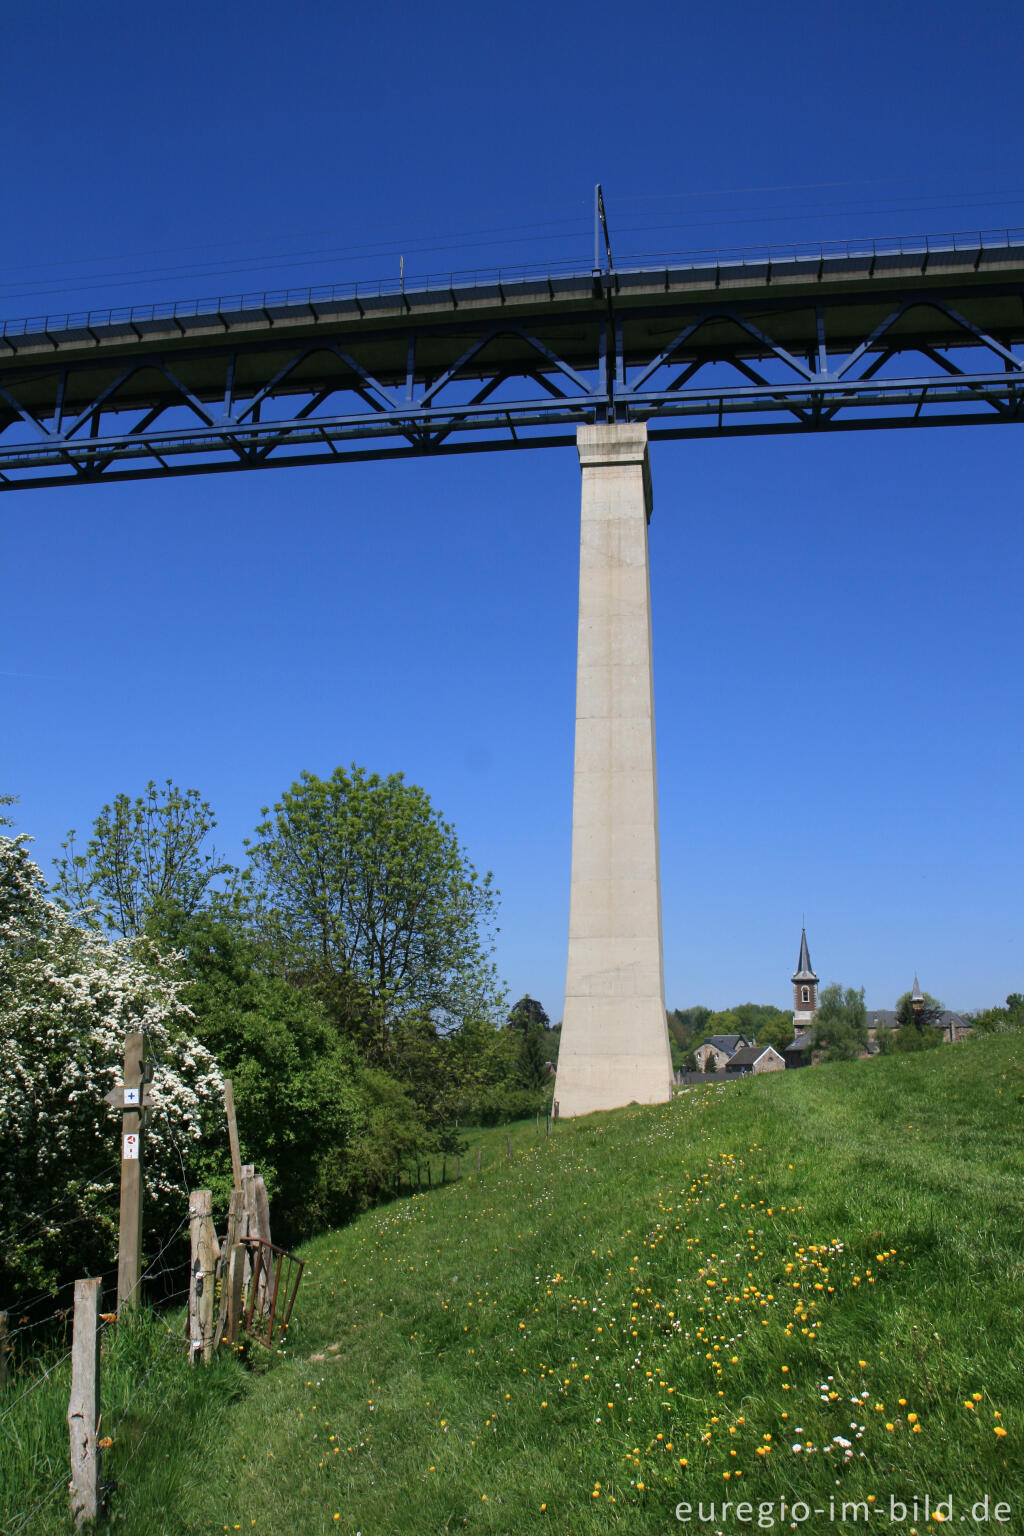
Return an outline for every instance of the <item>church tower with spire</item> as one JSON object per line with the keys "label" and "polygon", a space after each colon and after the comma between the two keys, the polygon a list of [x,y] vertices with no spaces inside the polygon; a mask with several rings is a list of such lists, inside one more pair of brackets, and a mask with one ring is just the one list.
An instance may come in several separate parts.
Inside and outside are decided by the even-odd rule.
{"label": "church tower with spire", "polygon": [[794,1031],[796,1036],[809,1029],[813,1023],[818,1004],[818,985],[819,979],[812,969],[806,937],[806,932],[803,928],[797,969],[792,978],[794,989]]}

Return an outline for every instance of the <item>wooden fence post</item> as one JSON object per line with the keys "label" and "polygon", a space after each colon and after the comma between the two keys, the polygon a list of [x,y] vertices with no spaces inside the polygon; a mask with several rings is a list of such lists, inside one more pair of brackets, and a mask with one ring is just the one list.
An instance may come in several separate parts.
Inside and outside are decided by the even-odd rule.
{"label": "wooden fence post", "polygon": [[241,1191],[242,1185],[242,1169],[235,1111],[232,1080],[228,1079],[224,1082],[225,1111],[228,1126],[229,1142],[233,1175],[233,1185],[236,1190]]}
{"label": "wooden fence post", "polygon": [[512,1158],[512,1151],[511,1147],[510,1136],[508,1132],[506,1132],[507,1153],[508,1161],[511,1162]]}
{"label": "wooden fence post", "polygon": [[212,1195],[208,1189],[191,1192],[189,1203],[191,1284],[189,1294],[190,1362],[194,1364],[200,1355],[207,1364],[211,1358],[214,1333],[213,1319],[214,1301],[214,1236],[212,1216]]}
{"label": "wooden fence post", "polygon": [[255,1174],[254,1182],[254,1192],[257,1227],[257,1234],[267,1243],[272,1243],[270,1219],[269,1201],[263,1177]]}
{"label": "wooden fence post", "polygon": [[226,1336],[229,1344],[236,1345],[241,1324],[246,1251],[241,1243],[236,1243],[228,1252],[228,1262],[226,1279],[227,1297],[227,1313]]}
{"label": "wooden fence post", "polygon": [[477,1156],[477,1165],[478,1175],[481,1171],[482,1163],[482,1148],[478,1145]]}
{"label": "wooden fence post", "polygon": [[139,1301],[138,1290],[141,1268],[144,1128],[144,1085],[146,1062],[146,1041],[143,1033],[136,1031],[126,1037],[123,1074],[123,1089],[138,1091],[137,1107],[124,1107],[122,1115],[122,1146],[118,1267],[117,1311],[119,1316],[124,1308],[135,1308]]}
{"label": "wooden fence post", "polygon": [[7,1339],[7,1327],[8,1315],[6,1311],[0,1311],[0,1391],[7,1385],[7,1358],[9,1346]]}
{"label": "wooden fence post", "polygon": [[[230,1197],[227,1227],[220,1268],[221,1282],[221,1295],[217,1327],[214,1339],[214,1350],[218,1349],[226,1333],[230,1344],[235,1342],[230,1330],[230,1304],[233,1256],[239,1245],[242,1220],[242,1194],[240,1188],[234,1190]],[[244,1254],[240,1249],[239,1265]]]}
{"label": "wooden fence post", "polygon": [[69,1429],[71,1472],[70,1495],[72,1515],[77,1529],[98,1517],[100,1508],[101,1452],[97,1440],[100,1411],[100,1349],[99,1314],[101,1281],[98,1277],[75,1281],[71,1388],[67,1416]]}

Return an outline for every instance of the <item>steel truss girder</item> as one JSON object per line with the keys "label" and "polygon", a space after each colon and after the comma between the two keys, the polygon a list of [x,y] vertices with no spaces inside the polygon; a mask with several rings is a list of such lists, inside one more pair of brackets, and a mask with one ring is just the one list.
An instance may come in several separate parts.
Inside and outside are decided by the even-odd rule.
{"label": "steel truss girder", "polygon": [[[1020,283],[984,288],[1022,319],[997,334],[980,321],[969,282],[951,291],[856,291],[827,301],[760,294],[647,305],[641,328],[609,291],[569,313],[427,325],[415,314],[403,328],[353,330],[300,342],[227,338],[184,349],[164,344],[105,365],[94,353],[71,359],[20,358],[0,368],[0,490],[378,458],[548,446],[570,442],[579,423],[636,420],[650,423],[652,437],[728,436],[909,426],[1018,422],[1024,407],[1024,270]],[[373,357],[395,354],[400,343],[403,362],[381,372]],[[931,371],[906,369],[909,354]]]}

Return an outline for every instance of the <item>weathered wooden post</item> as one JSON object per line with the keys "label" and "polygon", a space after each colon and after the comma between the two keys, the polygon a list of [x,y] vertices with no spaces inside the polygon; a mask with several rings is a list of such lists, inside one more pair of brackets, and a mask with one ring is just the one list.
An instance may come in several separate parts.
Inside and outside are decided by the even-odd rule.
{"label": "weathered wooden post", "polygon": [[478,1144],[477,1157],[477,1165],[478,1175],[481,1171],[482,1163],[482,1149]]}
{"label": "weathered wooden post", "polygon": [[101,1281],[98,1277],[75,1282],[71,1388],[67,1415],[69,1430],[71,1473],[70,1491],[71,1512],[77,1529],[96,1519],[100,1511],[101,1464],[102,1453],[97,1442],[100,1411],[100,1349],[99,1314]]}
{"label": "weathered wooden post", "polygon": [[230,1304],[234,1256],[237,1250],[237,1264],[240,1284],[244,1252],[239,1243],[242,1221],[242,1193],[240,1188],[234,1190],[230,1197],[226,1236],[223,1251],[223,1262],[220,1267],[221,1281],[221,1295],[218,1322],[214,1340],[214,1349],[218,1348],[226,1333],[230,1344],[235,1341],[231,1333]]}
{"label": "weathered wooden post", "polygon": [[147,1062],[147,1048],[144,1033],[136,1031],[126,1037],[122,1083],[105,1095],[112,1107],[122,1109],[122,1142],[118,1269],[117,1312],[119,1317],[125,1307],[133,1308],[139,1304],[138,1288],[141,1269],[144,1138]]}
{"label": "weathered wooden post", "polygon": [[189,1203],[191,1270],[192,1279],[189,1296],[190,1350],[190,1362],[194,1363],[201,1356],[208,1363],[212,1355],[213,1336],[214,1274],[212,1195],[208,1189],[191,1192]]}
{"label": "weathered wooden post", "polygon": [[510,1136],[508,1132],[506,1132],[507,1154],[508,1161],[512,1162],[512,1151],[511,1147]]}
{"label": "weathered wooden post", "polygon": [[243,1310],[244,1269],[246,1256],[244,1247],[239,1243],[230,1250],[228,1256],[227,1281],[227,1298],[228,1302],[226,1336],[229,1344],[236,1345],[241,1325]]}
{"label": "weathered wooden post", "polygon": [[233,1186],[235,1190],[241,1191],[242,1185],[242,1169],[235,1111],[232,1080],[228,1079],[224,1083],[225,1110],[228,1128],[230,1152],[231,1156],[233,1176]]}
{"label": "weathered wooden post", "polygon": [[0,1311],[0,1391],[7,1385],[7,1359],[9,1347],[7,1337],[7,1327],[8,1315],[6,1311]]}

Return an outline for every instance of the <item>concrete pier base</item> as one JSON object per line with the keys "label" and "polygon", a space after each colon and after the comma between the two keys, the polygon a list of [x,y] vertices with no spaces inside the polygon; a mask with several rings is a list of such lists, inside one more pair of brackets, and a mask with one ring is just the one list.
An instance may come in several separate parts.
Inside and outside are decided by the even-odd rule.
{"label": "concrete pier base", "polygon": [[560,1116],[574,1116],[630,1104],[664,1102],[672,1097],[672,1074],[664,995],[647,524],[652,504],[645,425],[580,426],[578,444],[582,475],[581,555],[569,950],[565,1005],[555,1091]]}

